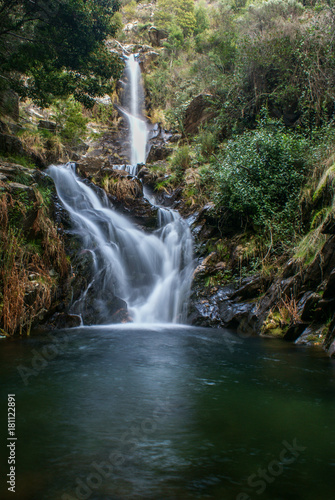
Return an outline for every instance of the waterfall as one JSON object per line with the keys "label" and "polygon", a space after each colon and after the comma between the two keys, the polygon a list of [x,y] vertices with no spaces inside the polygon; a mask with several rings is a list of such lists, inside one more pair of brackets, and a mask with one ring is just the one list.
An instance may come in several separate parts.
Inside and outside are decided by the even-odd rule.
{"label": "waterfall", "polygon": [[123,109],[122,111],[128,122],[131,148],[130,162],[133,169],[132,174],[135,175],[137,165],[146,162],[147,150],[148,130],[143,111],[144,109],[144,94],[141,75],[140,66],[135,55],[133,54],[125,58],[126,64],[125,71],[126,83],[124,88]]}
{"label": "waterfall", "polygon": [[[148,234],[141,231],[124,216],[117,213],[110,205],[106,195],[99,197],[97,193],[76,175],[73,163],[61,166],[50,166],[47,172],[54,180],[59,198],[72,220],[74,233],[80,237],[85,251],[91,253],[94,270],[94,278],[98,311],[104,322],[108,322],[108,306],[112,297],[116,296],[127,302],[129,314],[135,323],[185,322],[193,268],[192,239],[188,225],[176,211],[161,208],[159,212],[159,227],[154,233]],[[82,300],[85,300],[86,290],[83,290]]]}
{"label": "waterfall", "polygon": [[[64,207],[68,212],[73,224],[73,233],[80,237],[83,247],[82,252],[91,257],[93,280],[86,285],[79,300],[73,307],[73,312],[81,313],[85,322],[85,310],[89,307],[96,319],[96,323],[108,323],[111,316],[111,310],[120,299],[126,303],[130,317],[136,323],[185,323],[187,315],[187,308],[193,272],[193,243],[189,227],[176,211],[158,207],[158,228],[154,233],[148,234],[140,230],[124,216],[117,213],[110,204],[106,194],[100,195],[75,174],[74,163],[61,166],[50,166],[47,173],[54,179],[58,196]],[[148,129],[144,115],[144,95],[139,64],[135,55],[130,55],[126,60],[124,96],[123,108],[118,108],[127,119],[129,124],[131,151],[131,165],[127,166],[128,173],[135,176],[137,172],[137,165],[146,161]],[[156,200],[146,197],[154,205]],[[124,169],[124,165],[114,167]]]}

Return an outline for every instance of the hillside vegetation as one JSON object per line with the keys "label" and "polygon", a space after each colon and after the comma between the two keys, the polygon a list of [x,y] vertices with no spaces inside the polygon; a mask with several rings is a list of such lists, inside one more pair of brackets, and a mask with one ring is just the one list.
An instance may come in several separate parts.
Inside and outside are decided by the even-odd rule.
{"label": "hillside vegetation", "polygon": [[[147,27],[153,25],[166,33],[158,56],[145,75],[150,117],[160,119],[164,126],[184,135],[169,162],[171,176],[164,187],[181,185],[190,204],[202,204],[206,201],[213,202],[223,230],[226,225],[254,232],[271,243],[273,251],[293,249],[306,234],[317,229],[331,213],[332,195],[331,181],[325,173],[331,168],[334,144],[335,61],[334,56],[335,11],[327,4],[315,1],[301,3],[295,0],[269,0],[265,2],[183,2],[159,0],[148,9],[144,9],[145,3],[126,2],[123,11],[126,21],[136,23],[131,33],[133,40],[149,43]],[[212,117],[189,135],[185,128],[185,116],[192,99],[203,93]],[[328,179],[319,185],[324,174]]]}
{"label": "hillside vegetation", "polygon": [[335,87],[334,29],[335,13],[331,4],[319,1],[273,0],[253,2],[241,1],[176,1],[157,0],[157,3],[123,2],[123,18],[127,25],[120,37],[120,41],[147,44],[152,42],[151,31],[155,27],[160,39],[155,48],[158,55],[146,69],[144,77],[147,93],[148,117],[180,136],[168,160],[152,166],[164,170],[167,177],[156,186],[157,190],[172,192],[177,189],[187,212],[202,213],[208,227],[197,247],[198,256],[205,258],[195,279],[195,289],[205,287],[205,298],[216,293],[218,288],[250,276],[261,276],[265,285],[258,290],[256,328],[262,328],[263,333],[286,334],[293,341],[306,327],[306,319],[314,325],[310,340],[330,339],[334,323],[332,319],[332,255],[334,244],[334,185],[335,135],[334,121]]}

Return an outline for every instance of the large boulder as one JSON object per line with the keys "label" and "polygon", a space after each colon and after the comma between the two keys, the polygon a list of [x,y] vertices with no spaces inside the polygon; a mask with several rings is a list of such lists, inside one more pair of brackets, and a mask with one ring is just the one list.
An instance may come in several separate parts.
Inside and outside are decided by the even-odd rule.
{"label": "large boulder", "polygon": [[147,163],[151,163],[167,159],[173,152],[173,149],[164,145],[153,145],[150,150],[147,160]]}
{"label": "large boulder", "polygon": [[210,120],[214,117],[216,113],[211,108],[209,100],[212,96],[208,94],[200,94],[193,99],[187,108],[185,114],[184,123],[183,121],[184,130],[186,135],[192,135],[197,133],[200,126],[204,124]]}
{"label": "large boulder", "polygon": [[15,121],[19,121],[19,98],[17,94],[11,90],[0,91],[0,114],[2,114],[9,117]]}
{"label": "large boulder", "polygon": [[162,43],[163,40],[167,38],[168,34],[165,30],[157,29],[157,28],[153,26],[149,28],[148,33],[149,38],[150,42],[153,46],[160,47]]}
{"label": "large boulder", "polygon": [[142,72],[146,72],[151,64],[159,57],[159,53],[155,51],[149,50],[151,51],[146,52],[142,54],[140,60],[140,64]]}
{"label": "large boulder", "polygon": [[23,145],[19,138],[9,134],[0,133],[0,152],[10,155],[20,156],[29,159],[33,162],[40,168],[46,168],[46,163],[43,157],[38,154],[32,151],[26,150]]}

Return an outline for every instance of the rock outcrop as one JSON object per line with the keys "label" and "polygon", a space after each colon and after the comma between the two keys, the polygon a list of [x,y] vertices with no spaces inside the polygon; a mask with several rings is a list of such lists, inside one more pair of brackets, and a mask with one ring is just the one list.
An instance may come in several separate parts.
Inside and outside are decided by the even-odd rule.
{"label": "rock outcrop", "polygon": [[210,120],[215,116],[215,112],[211,109],[209,100],[212,96],[208,94],[200,94],[193,99],[187,108],[185,114],[183,125],[185,134],[188,135],[192,135],[196,134],[200,126],[204,124]]}

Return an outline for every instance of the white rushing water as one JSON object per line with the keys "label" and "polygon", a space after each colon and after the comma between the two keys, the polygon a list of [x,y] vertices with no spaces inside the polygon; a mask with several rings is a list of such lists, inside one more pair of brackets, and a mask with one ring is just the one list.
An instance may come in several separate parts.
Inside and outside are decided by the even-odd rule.
{"label": "white rushing water", "polygon": [[129,125],[131,152],[130,161],[132,166],[136,168],[137,165],[145,163],[147,154],[148,129],[144,114],[144,96],[140,66],[135,54],[125,57],[126,66],[125,69],[126,84],[124,89],[123,108],[123,113],[127,120]]}
{"label": "white rushing water", "polygon": [[[189,227],[176,211],[158,207],[158,229],[150,234],[141,231],[125,217],[117,213],[110,205],[106,193],[100,195],[76,175],[73,163],[61,166],[50,166],[48,172],[55,182],[58,195],[73,222],[73,232],[80,237],[83,245],[82,253],[90,255],[93,268],[93,280],[83,289],[79,304],[79,313],[85,309],[85,304],[89,305],[94,294],[95,310],[99,316],[96,323],[106,323],[112,314],[108,310],[113,304],[114,295],[127,303],[129,314],[135,323],[185,323],[187,314],[187,309],[193,270],[193,243]],[[126,60],[124,98],[124,106],[121,111],[129,121],[131,152],[131,164],[126,167],[129,173],[134,176],[137,174],[137,165],[146,161],[148,130],[143,111],[144,105],[144,95],[139,64],[135,55],[130,55]],[[148,200],[155,205],[155,200],[147,196]],[[112,167],[124,169],[124,165]]]}
{"label": "white rushing water", "polygon": [[[117,213],[109,204],[107,196],[100,198],[96,192],[82,181],[75,173],[73,163],[61,166],[50,166],[47,172],[54,180],[59,198],[71,217],[74,233],[80,236],[83,246],[83,251],[91,252],[93,259],[95,287],[98,284],[100,309],[105,318],[111,295],[114,294],[127,302],[129,313],[134,322],[141,323],[170,322],[179,323],[185,322],[193,268],[192,239],[188,225],[174,210],[159,209],[159,228],[152,234],[142,232],[125,217]],[[83,300],[87,291],[83,290]]]}

